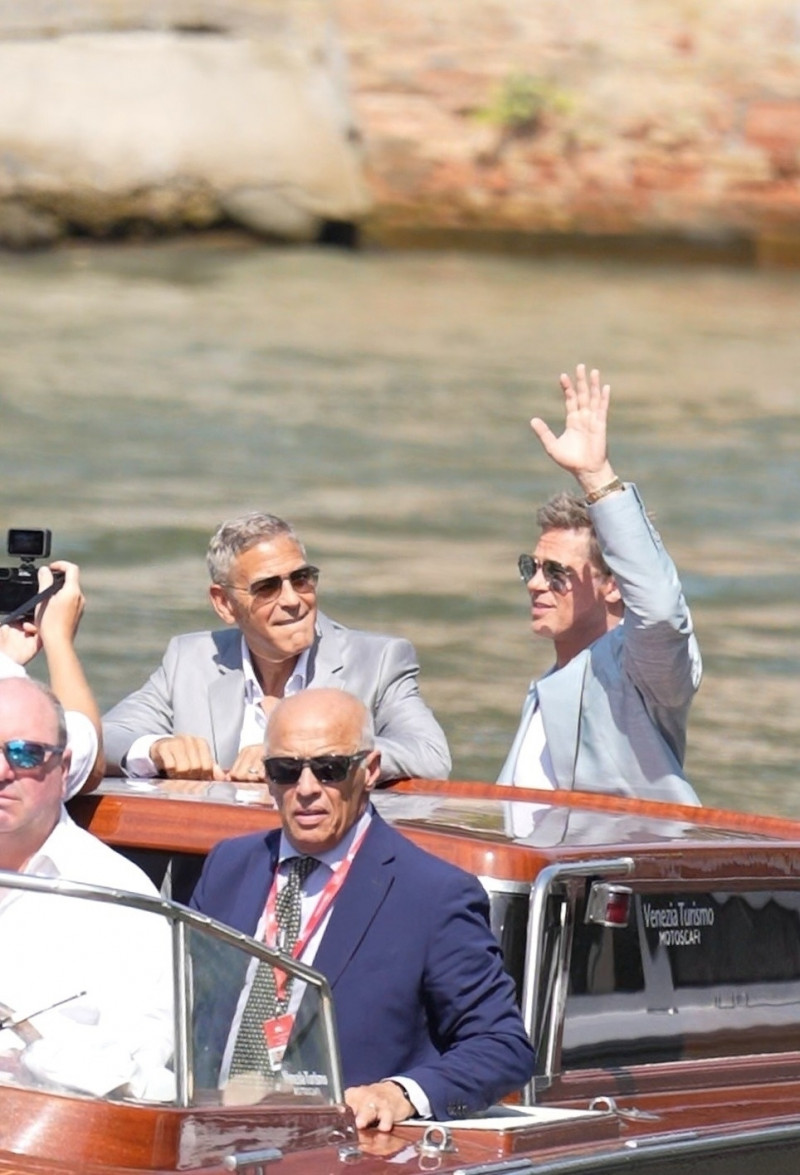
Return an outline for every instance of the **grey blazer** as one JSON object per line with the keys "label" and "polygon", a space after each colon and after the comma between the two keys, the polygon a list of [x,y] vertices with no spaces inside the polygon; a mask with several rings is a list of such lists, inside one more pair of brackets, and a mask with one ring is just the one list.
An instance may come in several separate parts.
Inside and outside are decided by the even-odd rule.
{"label": "grey blazer", "polygon": [[[179,635],[170,641],[161,664],[141,688],[126,697],[103,716],[104,746],[109,773],[117,772],[134,739],[146,735],[162,737],[177,733],[205,737],[221,767],[230,767],[237,756],[244,713],[244,678],[241,656],[241,632],[236,628]],[[445,734],[420,695],[418,683],[419,666],[413,646],[406,640],[350,629],[318,612],[316,638],[309,661],[308,686],[342,688],[358,696],[372,712],[382,759],[381,779],[417,776],[446,779],[452,766]]]}
{"label": "grey blazer", "polygon": [[606,562],[611,568],[625,604],[624,620],[563,666],[532,682],[523,706],[521,721],[497,782],[511,784],[519,752],[538,699],[547,742],[559,788],[609,793],[695,805],[701,803],[683,772],[689,709],[703,672],[690,614],[675,567],[645,511],[635,486],[628,484],[624,492],[608,496],[589,509]]}

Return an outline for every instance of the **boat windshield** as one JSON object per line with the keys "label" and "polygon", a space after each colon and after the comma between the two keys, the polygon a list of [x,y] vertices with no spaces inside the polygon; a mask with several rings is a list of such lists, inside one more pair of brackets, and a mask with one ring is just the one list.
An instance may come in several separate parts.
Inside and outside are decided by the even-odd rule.
{"label": "boat windshield", "polygon": [[[103,1098],[192,1105],[293,1104],[334,1104],[344,1100],[329,985],[321,974],[205,917],[167,900],[65,881],[0,871],[0,1083]],[[284,1016],[245,1012],[252,987],[260,991],[265,979],[289,1000]]]}

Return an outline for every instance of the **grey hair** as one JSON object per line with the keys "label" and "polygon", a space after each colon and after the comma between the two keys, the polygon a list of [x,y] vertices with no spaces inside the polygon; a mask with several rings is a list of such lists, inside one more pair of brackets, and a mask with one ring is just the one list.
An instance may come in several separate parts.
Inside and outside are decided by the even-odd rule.
{"label": "grey hair", "polygon": [[38,680],[27,676],[23,677],[16,676],[0,681],[0,688],[13,682],[24,683],[38,692],[47,700],[55,716],[57,725],[57,734],[56,745],[62,748],[66,748],[68,735],[64,708],[51,688]]}
{"label": "grey hair", "polygon": [[605,576],[611,576],[612,572],[604,558],[587,508],[583,499],[574,494],[563,491],[553,496],[537,510],[536,521],[541,530],[587,530],[589,539],[589,558],[596,568]]}
{"label": "grey hair", "polygon": [[207,550],[206,561],[211,580],[214,584],[225,585],[233,562],[241,553],[262,542],[270,542],[284,536],[296,543],[305,559],[305,548],[291,524],[273,514],[254,511],[234,519],[224,521],[218,527],[211,539]]}

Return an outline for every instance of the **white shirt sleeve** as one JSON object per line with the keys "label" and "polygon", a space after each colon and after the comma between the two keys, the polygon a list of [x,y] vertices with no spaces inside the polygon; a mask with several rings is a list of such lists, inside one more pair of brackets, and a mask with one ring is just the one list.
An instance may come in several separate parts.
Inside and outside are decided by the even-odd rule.
{"label": "white shirt sleeve", "polygon": [[65,798],[69,799],[78,793],[88,777],[97,758],[98,748],[97,734],[93,725],[87,716],[77,711],[66,711],[67,743],[71,750],[71,761],[66,780]]}
{"label": "white shirt sleeve", "polygon": [[27,676],[25,668],[16,662],[4,652],[0,652],[0,679],[3,679],[17,676],[22,677]]}
{"label": "white shirt sleeve", "polygon": [[405,1076],[393,1076],[386,1079],[402,1087],[405,1091],[408,1098],[419,1118],[428,1119],[432,1118],[432,1110],[428,1099],[421,1087],[416,1081]]}
{"label": "white shirt sleeve", "polygon": [[125,756],[124,763],[124,774],[131,778],[147,779],[158,777],[159,770],[150,757],[150,749],[155,741],[165,736],[162,735],[143,735],[134,740]]}

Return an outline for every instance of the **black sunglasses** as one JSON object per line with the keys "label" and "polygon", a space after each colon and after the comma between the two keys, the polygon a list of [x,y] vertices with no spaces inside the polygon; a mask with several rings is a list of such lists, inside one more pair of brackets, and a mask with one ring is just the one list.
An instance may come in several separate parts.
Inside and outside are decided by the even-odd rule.
{"label": "black sunglasses", "polygon": [[321,755],[309,758],[280,757],[266,757],[263,761],[267,777],[274,784],[280,786],[291,786],[297,783],[305,767],[308,767],[320,783],[335,785],[344,782],[354,767],[369,755],[370,751],[364,750],[350,755],[338,754]]}
{"label": "black sunglasses", "polygon": [[28,770],[40,767],[44,762],[48,754],[62,754],[65,748],[53,745],[25,739],[13,739],[4,743],[0,742],[0,748],[11,767],[20,770]]}
{"label": "black sunglasses", "polygon": [[229,583],[221,585],[238,591],[244,591],[262,603],[268,602],[280,596],[284,582],[288,581],[296,592],[305,593],[313,591],[316,587],[320,573],[319,568],[312,565],[305,565],[295,569],[286,575],[273,575],[257,581],[245,588]]}
{"label": "black sunglasses", "polygon": [[521,554],[518,559],[518,568],[521,579],[526,585],[541,570],[550,588],[560,593],[565,592],[569,586],[571,569],[553,560],[548,559],[540,560],[528,554]]}

